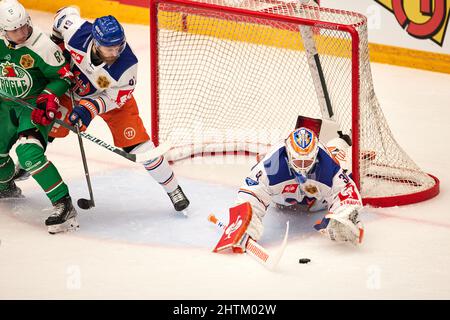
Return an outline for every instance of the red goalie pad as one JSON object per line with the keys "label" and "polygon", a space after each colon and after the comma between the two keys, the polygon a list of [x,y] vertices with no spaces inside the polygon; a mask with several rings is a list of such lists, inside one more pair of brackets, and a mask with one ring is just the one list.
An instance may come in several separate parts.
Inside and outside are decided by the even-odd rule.
{"label": "red goalie pad", "polygon": [[252,209],[250,203],[246,202],[231,208],[229,210],[230,217],[228,226],[224,229],[224,233],[213,251],[218,252],[232,247],[237,244],[242,237],[246,231],[249,224],[251,220],[252,214]]}

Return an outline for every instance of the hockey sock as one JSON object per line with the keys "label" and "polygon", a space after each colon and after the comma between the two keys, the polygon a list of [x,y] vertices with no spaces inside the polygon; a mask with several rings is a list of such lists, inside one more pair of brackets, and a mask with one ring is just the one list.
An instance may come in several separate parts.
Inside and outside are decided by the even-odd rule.
{"label": "hockey sock", "polygon": [[145,162],[144,165],[145,168],[152,177],[164,188],[167,193],[174,191],[178,187],[178,182],[167,160],[162,155],[161,157]]}
{"label": "hockey sock", "polygon": [[54,203],[68,194],[68,187],[63,181],[55,166],[48,160],[44,154],[44,151],[40,143],[35,143],[34,139],[27,139],[27,142],[20,144],[16,149],[16,151],[20,165],[28,172],[32,175],[32,176],[45,192],[50,201]]}
{"label": "hockey sock", "polygon": [[15,169],[14,163],[10,156],[6,155],[7,156],[0,156],[0,190],[5,190],[7,189],[9,185],[9,181],[11,180],[14,175]]}

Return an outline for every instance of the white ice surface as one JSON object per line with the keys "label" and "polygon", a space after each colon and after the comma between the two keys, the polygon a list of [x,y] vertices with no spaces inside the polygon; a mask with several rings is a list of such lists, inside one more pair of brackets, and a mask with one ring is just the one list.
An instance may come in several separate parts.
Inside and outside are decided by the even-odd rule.
{"label": "white ice surface", "polygon": [[[447,143],[450,139],[448,124],[450,116],[450,75],[375,64],[372,68],[377,94],[394,135],[400,144],[419,166],[441,179],[441,193],[435,199],[409,206],[380,209],[366,208],[363,217],[366,228],[365,244],[358,248],[332,243],[314,232],[311,225],[323,215],[299,215],[283,213],[271,208],[265,219],[266,232],[259,243],[274,251],[282,240],[286,220],[292,224],[288,245],[277,272],[269,272],[246,255],[212,254],[211,250],[221,233],[206,221],[207,214],[214,213],[226,221],[228,207],[232,205],[241,180],[253,163],[252,159],[237,159],[236,163],[219,164],[221,159],[206,159],[176,164],[174,169],[191,201],[190,215],[187,219],[174,212],[166,195],[141,167],[85,141],[97,207],[87,211],[79,210],[80,231],[73,233],[52,236],[47,233],[43,222],[50,212],[50,204],[32,179],[19,184],[27,198],[17,201],[0,201],[0,299],[23,298],[56,298],[71,299],[88,298],[157,299],[359,299],[386,298],[450,299],[450,264],[449,179]],[[49,147],[48,158],[55,163],[69,186],[74,199],[88,196],[76,138],[72,135],[66,139],[57,141]],[[127,37],[140,59],[139,76],[136,94],[142,117],[148,129],[150,124],[149,95],[149,32],[146,26],[125,25]],[[89,129],[90,133],[111,142],[111,135],[101,119],[95,119]],[[46,30],[50,30],[51,15],[31,10],[33,22]],[[306,257],[312,260],[310,264],[298,264],[298,259]]]}

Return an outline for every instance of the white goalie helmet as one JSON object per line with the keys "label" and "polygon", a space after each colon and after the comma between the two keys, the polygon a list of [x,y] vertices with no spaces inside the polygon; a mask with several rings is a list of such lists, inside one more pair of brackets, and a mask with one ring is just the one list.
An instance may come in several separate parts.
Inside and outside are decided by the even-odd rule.
{"label": "white goalie helmet", "polygon": [[22,4],[15,0],[0,0],[0,31],[1,35],[5,35],[5,31],[12,31],[20,28],[25,25],[31,26],[31,19],[29,15],[25,9]]}
{"label": "white goalie helmet", "polygon": [[317,135],[311,130],[304,127],[300,127],[292,132],[285,141],[286,149],[290,166],[293,170],[297,177],[301,178],[301,180],[306,180],[306,174],[311,170],[315,163],[319,149]]}

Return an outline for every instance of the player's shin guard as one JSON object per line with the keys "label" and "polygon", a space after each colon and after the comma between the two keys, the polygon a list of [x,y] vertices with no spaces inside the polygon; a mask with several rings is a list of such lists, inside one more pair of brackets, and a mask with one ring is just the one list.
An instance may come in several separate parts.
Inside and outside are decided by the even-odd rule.
{"label": "player's shin guard", "polygon": [[146,169],[150,174],[166,191],[176,211],[181,211],[186,210],[190,203],[183,191],[179,185],[173,171],[170,167],[166,159],[162,156],[158,158],[151,161],[146,162],[144,165]]}
{"label": "player's shin guard", "polygon": [[[167,160],[162,156],[154,159],[150,159],[143,164],[148,173],[164,188],[167,193],[173,192],[178,186],[178,182]],[[135,147],[130,153],[132,154],[136,154],[150,150],[155,147],[152,141],[149,140]]]}
{"label": "player's shin guard", "polygon": [[162,155],[161,157],[145,162],[144,166],[148,173],[164,188],[167,193],[174,191],[178,187],[178,182],[173,171],[170,166],[167,160]]}
{"label": "player's shin guard", "polygon": [[16,149],[17,156],[21,167],[28,171],[45,192],[50,201],[53,203],[68,195],[68,187],[63,181],[55,166],[48,160],[44,154],[44,149],[38,140],[33,138],[25,138],[21,137],[19,146]]}
{"label": "player's shin guard", "polygon": [[[164,188],[168,195],[176,211],[184,211],[188,207],[190,203],[183,191],[179,185],[174,173],[169,164],[167,160],[162,156],[157,158],[149,160],[144,163],[144,166],[148,173]],[[134,148],[134,149],[130,152],[134,154],[147,151],[154,148],[154,145],[152,141],[148,141]]]}

